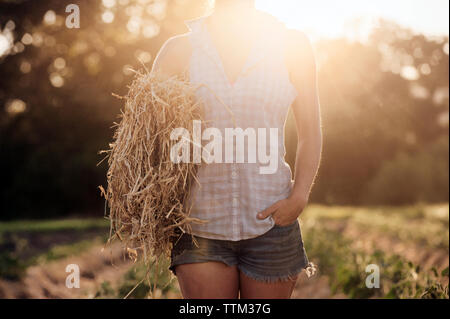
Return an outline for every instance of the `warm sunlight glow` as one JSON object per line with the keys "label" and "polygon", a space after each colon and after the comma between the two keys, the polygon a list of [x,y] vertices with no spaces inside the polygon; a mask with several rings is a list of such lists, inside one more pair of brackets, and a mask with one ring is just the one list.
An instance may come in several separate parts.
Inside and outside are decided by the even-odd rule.
{"label": "warm sunlight glow", "polygon": [[26,103],[23,101],[19,99],[12,99],[14,100],[9,100],[6,104],[6,112],[10,114],[11,115],[16,115],[22,113],[26,110]]}
{"label": "warm sunlight glow", "polygon": [[1,34],[0,35],[0,57],[7,52],[10,48],[10,43],[7,38],[7,37]]}
{"label": "warm sunlight glow", "polygon": [[[413,0],[379,0],[375,1],[347,0],[338,1],[330,0],[303,1],[299,0],[256,0],[257,7],[272,14],[277,17],[289,27],[307,31],[313,35],[329,37],[333,37],[342,35],[362,37],[368,32],[377,18],[384,18],[396,21],[400,24],[431,35],[448,35],[449,11],[449,0],[431,0],[427,1]],[[354,34],[356,25],[358,29],[358,34]]]}
{"label": "warm sunlight glow", "polygon": [[102,20],[106,23],[112,23],[114,19],[114,13],[110,11],[105,11],[102,15]]}
{"label": "warm sunlight glow", "polygon": [[48,10],[44,16],[44,23],[47,25],[51,25],[55,24],[56,20],[56,15],[54,11],[53,10]]}

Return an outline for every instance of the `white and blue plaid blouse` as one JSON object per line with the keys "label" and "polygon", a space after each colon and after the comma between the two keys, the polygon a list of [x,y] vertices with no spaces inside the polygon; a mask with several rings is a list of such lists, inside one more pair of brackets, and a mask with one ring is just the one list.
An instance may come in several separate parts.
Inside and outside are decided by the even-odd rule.
{"label": "white and blue plaid blouse", "polygon": [[219,54],[211,40],[204,17],[185,22],[190,30],[189,36],[192,47],[192,52],[188,72],[191,84],[205,84],[197,92],[198,97],[205,103],[205,118],[207,125],[219,129],[225,137],[225,128],[255,128],[267,128],[266,140],[267,150],[266,155],[270,152],[269,128],[277,129],[278,149],[272,151],[278,152],[278,168],[274,174],[260,174],[260,168],[269,164],[251,163],[235,163],[223,163],[201,164],[197,176],[200,185],[194,182],[189,202],[191,206],[190,216],[209,221],[205,224],[192,224],[191,234],[201,237],[213,239],[237,241],[256,237],[262,235],[274,226],[274,220],[270,217],[264,220],[257,219],[257,214],[276,202],[289,196],[293,186],[291,169],[285,161],[284,128],[288,110],[298,93],[290,81],[284,57],[282,24],[263,25],[261,36],[257,39],[241,73],[233,84],[228,80]]}

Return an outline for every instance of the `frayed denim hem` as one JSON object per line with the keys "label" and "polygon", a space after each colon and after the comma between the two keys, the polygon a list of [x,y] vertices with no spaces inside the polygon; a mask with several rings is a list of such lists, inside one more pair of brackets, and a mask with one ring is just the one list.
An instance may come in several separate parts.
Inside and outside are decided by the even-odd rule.
{"label": "frayed denim hem", "polygon": [[302,272],[303,268],[295,272],[283,275],[277,275],[267,276],[257,275],[251,272],[250,272],[244,268],[239,267],[239,270],[245,274],[248,277],[256,281],[260,282],[269,283],[284,282],[291,281],[295,281],[297,276]]}
{"label": "frayed denim hem", "polygon": [[169,265],[169,269],[176,277],[176,274],[175,267],[179,265],[186,264],[196,263],[213,262],[220,262],[230,267],[235,266],[238,264],[236,263],[231,263],[226,260],[225,259],[218,256],[212,257],[207,257],[201,258],[189,256],[190,255],[186,256],[187,250],[183,250],[182,252],[171,258],[170,267]]}
{"label": "frayed denim hem", "polygon": [[318,271],[318,266],[311,262],[309,262],[307,266],[305,268],[306,274],[308,278],[310,278],[316,275]]}
{"label": "frayed denim hem", "polygon": [[307,277],[309,278],[313,276],[317,273],[317,269],[316,265],[311,262],[301,267],[295,271],[291,272],[287,274],[273,275],[268,276],[264,275],[257,275],[238,265],[239,270],[243,272],[246,276],[256,281],[267,283],[285,282],[292,281],[290,282],[296,281],[298,275],[305,269]]}

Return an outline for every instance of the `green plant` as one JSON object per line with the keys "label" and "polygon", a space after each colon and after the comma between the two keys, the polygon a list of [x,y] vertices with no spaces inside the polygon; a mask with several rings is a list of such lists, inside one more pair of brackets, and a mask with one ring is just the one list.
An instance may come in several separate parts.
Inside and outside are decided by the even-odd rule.
{"label": "green plant", "polygon": [[25,273],[26,269],[29,265],[29,263],[22,260],[19,256],[22,251],[26,248],[27,244],[26,240],[20,238],[16,236],[8,236],[7,240],[4,235],[0,234],[0,278],[11,280],[19,280]]}
{"label": "green plant", "polygon": [[[397,255],[389,255],[379,250],[369,253],[352,247],[350,239],[344,237],[338,232],[315,224],[310,227],[304,227],[304,241],[309,256],[317,262],[320,272],[329,277],[331,288],[334,293],[340,291],[344,293],[350,298],[358,299],[375,298],[393,298],[397,299],[420,298],[449,298],[448,291],[448,285],[443,284],[443,277],[448,276],[448,268],[443,271],[439,277],[437,270],[425,272],[418,266]],[[366,266],[372,264],[378,265],[381,270],[380,289],[371,289],[366,287]]]}
{"label": "green plant", "polygon": [[128,298],[132,299],[157,298],[165,298],[169,292],[178,293],[178,289],[173,283],[173,279],[168,269],[168,260],[160,260],[159,262],[158,269],[156,269],[156,262],[149,266],[148,266],[141,262],[133,266],[122,278],[117,289],[113,289],[110,282],[103,282],[95,295],[95,298]]}
{"label": "green plant", "polygon": [[96,293],[94,297],[96,299],[105,299],[112,298],[116,297],[116,293],[111,284],[109,281],[106,281],[102,282],[99,289]]}

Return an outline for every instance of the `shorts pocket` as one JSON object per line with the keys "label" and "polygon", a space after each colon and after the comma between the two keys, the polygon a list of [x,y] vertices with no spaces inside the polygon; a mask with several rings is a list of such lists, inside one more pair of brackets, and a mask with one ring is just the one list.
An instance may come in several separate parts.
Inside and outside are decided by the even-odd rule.
{"label": "shorts pocket", "polygon": [[274,224],[273,229],[274,231],[279,232],[285,232],[289,231],[293,229],[299,225],[297,218],[293,223],[290,224],[285,226],[281,226],[276,224]]}

